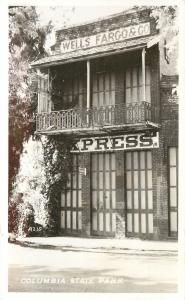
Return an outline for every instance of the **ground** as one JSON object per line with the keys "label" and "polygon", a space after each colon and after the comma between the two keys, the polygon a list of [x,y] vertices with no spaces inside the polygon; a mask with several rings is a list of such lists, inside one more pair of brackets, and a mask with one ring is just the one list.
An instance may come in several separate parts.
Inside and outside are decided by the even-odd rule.
{"label": "ground", "polygon": [[169,293],[177,291],[177,255],[161,252],[154,253],[142,252],[140,254],[127,251],[122,253],[98,251],[77,251],[69,250],[65,251],[60,249],[56,250],[26,247],[9,243],[9,292],[105,292],[117,292],[138,293],[142,292],[157,293],[161,292]]}

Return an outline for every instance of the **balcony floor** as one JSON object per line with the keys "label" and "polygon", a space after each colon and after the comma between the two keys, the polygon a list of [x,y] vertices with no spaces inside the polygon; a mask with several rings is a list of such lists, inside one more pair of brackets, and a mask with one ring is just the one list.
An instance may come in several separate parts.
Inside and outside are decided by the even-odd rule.
{"label": "balcony floor", "polygon": [[159,129],[160,125],[152,122],[146,121],[147,122],[131,124],[111,125],[107,125],[95,127],[81,128],[73,128],[59,129],[51,128],[46,130],[36,131],[36,134],[41,135],[39,134],[48,135],[70,135],[72,134],[80,136],[87,136],[91,135],[91,136],[95,135],[110,134],[128,133],[145,131],[156,131]]}

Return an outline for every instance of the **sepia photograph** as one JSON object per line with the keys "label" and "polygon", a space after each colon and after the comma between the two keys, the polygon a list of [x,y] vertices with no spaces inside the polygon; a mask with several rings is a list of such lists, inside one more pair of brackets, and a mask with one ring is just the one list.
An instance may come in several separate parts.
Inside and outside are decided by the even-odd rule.
{"label": "sepia photograph", "polygon": [[85,5],[81,6],[69,1],[69,5],[8,5],[8,12],[8,201],[8,294],[23,293],[94,293],[108,294],[109,293],[138,294],[171,294],[176,299],[179,278],[178,267],[179,203],[179,34],[179,5],[127,5],[123,3],[118,5]]}

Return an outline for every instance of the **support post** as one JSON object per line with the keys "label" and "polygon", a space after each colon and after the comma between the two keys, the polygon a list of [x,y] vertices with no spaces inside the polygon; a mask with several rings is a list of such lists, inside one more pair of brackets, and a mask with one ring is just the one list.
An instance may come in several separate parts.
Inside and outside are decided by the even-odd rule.
{"label": "support post", "polygon": [[90,114],[89,116],[90,112],[89,110],[90,108],[90,72],[91,74],[90,69],[90,60],[87,60],[87,125],[89,128],[90,124]]}
{"label": "support post", "polygon": [[146,67],[145,58],[145,54],[146,52],[144,47],[142,50],[142,79],[143,95],[143,101],[146,101],[146,90],[145,86],[146,78]]}
{"label": "support post", "polygon": [[90,107],[90,60],[87,60],[87,109],[91,108]]}

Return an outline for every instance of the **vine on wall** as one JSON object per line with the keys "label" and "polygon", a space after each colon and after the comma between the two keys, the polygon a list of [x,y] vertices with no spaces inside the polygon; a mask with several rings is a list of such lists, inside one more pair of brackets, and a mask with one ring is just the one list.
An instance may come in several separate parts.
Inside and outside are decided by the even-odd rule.
{"label": "vine on wall", "polygon": [[47,195],[48,201],[48,219],[46,229],[46,235],[57,235],[60,227],[60,206],[61,190],[65,188],[67,183],[68,178],[68,174],[72,169],[72,163],[70,151],[74,141],[71,139],[59,136],[50,136],[46,138],[41,138],[42,143],[44,152],[44,157],[46,177],[46,184],[43,193]]}

